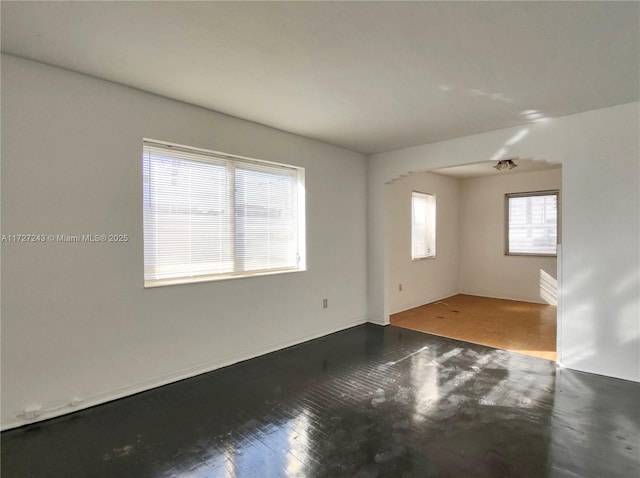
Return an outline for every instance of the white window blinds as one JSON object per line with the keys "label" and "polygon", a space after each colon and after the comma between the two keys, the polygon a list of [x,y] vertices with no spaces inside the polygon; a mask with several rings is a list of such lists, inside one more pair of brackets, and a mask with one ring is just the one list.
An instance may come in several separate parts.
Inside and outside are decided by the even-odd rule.
{"label": "white window blinds", "polygon": [[545,191],[543,192],[507,194],[507,229],[507,254],[556,255],[558,238],[558,191]]}
{"label": "white window blinds", "polygon": [[436,200],[435,195],[417,192],[412,192],[412,219],[411,242],[411,254],[412,260],[435,257],[435,241],[436,237],[435,233],[436,223]]}
{"label": "white window blinds", "polygon": [[303,270],[304,224],[304,169],[154,142],[145,141],[143,149],[144,205],[144,239],[145,287],[296,270]]}

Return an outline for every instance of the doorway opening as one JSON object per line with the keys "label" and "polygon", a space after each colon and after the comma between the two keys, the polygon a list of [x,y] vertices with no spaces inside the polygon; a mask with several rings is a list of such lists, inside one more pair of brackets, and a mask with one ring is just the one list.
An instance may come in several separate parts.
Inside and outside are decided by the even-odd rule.
{"label": "doorway opening", "polygon": [[[561,244],[561,165],[518,158],[516,169],[498,171],[488,162],[409,174],[388,185],[386,190],[387,296],[391,324],[433,334],[534,356],[555,361],[557,357],[557,304],[559,248],[556,254],[510,254],[506,248],[509,222],[506,203],[514,194],[558,190],[556,243]],[[437,254],[424,260],[412,260],[411,191],[419,191],[434,195],[436,204],[435,247]]]}

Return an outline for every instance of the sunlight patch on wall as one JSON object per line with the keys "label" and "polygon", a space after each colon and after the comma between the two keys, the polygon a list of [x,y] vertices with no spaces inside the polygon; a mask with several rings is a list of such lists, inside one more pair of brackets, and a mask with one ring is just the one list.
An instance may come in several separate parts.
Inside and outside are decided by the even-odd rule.
{"label": "sunlight patch on wall", "polygon": [[630,301],[621,307],[618,316],[618,324],[615,329],[617,332],[617,337],[619,344],[633,344],[640,341],[640,326],[638,322],[638,306],[636,301]]}
{"label": "sunlight patch on wall", "polygon": [[620,309],[618,315],[617,337],[620,344],[631,344],[640,341],[640,324],[638,320],[639,314],[636,292],[640,284],[640,270],[634,270],[625,276],[620,278],[616,283],[612,285],[612,291],[615,296],[615,300],[620,304]]}
{"label": "sunlight patch on wall", "polygon": [[540,296],[542,300],[551,305],[557,305],[557,300],[558,294],[557,287],[558,289],[557,279],[552,276],[542,269],[540,269]]}

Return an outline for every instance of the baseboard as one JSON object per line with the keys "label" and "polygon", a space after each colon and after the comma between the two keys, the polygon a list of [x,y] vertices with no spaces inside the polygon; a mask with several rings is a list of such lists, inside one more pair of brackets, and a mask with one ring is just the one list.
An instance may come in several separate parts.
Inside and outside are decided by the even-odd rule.
{"label": "baseboard", "polygon": [[114,389],[83,398],[77,405],[66,405],[51,411],[43,411],[37,419],[29,420],[18,418],[1,425],[0,431],[3,431],[77,412],[89,408],[103,404],[149,390],[190,378],[257,357],[335,333],[367,322],[367,318],[363,317],[344,322],[329,329],[299,336],[285,341],[274,342],[263,347],[259,350],[231,354],[209,361],[193,365],[137,383]]}
{"label": "baseboard", "polygon": [[456,294],[467,295],[477,297],[481,297],[497,299],[523,302],[539,304],[544,305],[552,305],[548,303],[540,300],[534,300],[519,298],[508,297],[492,295],[475,293],[465,292],[459,292]]}
{"label": "baseboard", "polygon": [[416,305],[404,306],[404,304],[402,310],[391,312],[390,315],[403,312],[409,310],[429,304],[440,301],[459,294],[463,294],[460,292],[455,292],[457,293],[448,294],[444,296],[437,298],[430,299],[426,302],[420,303]]}
{"label": "baseboard", "polygon": [[367,319],[367,322],[370,323],[381,326],[385,326],[389,324],[389,321],[379,317],[371,317]]}

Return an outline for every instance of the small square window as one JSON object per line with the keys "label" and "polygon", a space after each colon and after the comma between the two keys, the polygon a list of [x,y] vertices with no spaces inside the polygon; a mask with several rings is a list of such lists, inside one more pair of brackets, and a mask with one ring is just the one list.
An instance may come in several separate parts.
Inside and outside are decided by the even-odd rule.
{"label": "small square window", "polygon": [[506,255],[512,255],[557,256],[558,230],[558,191],[543,191],[537,192],[506,194]]}

